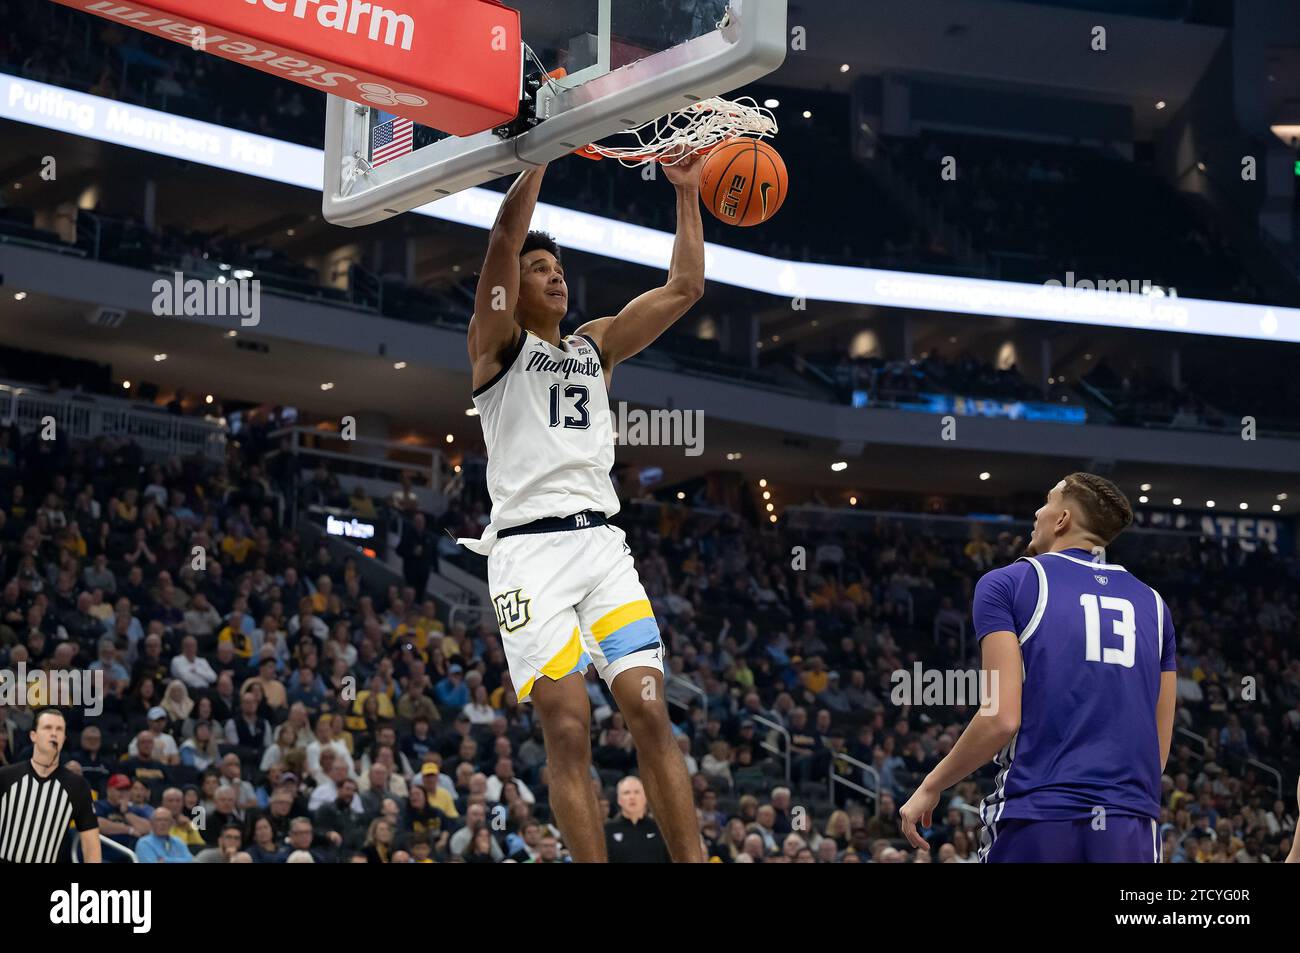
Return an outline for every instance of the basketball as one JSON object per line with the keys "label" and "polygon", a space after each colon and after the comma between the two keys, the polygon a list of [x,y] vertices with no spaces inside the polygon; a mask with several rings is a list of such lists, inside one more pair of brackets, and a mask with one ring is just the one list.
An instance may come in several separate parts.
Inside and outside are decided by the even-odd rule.
{"label": "basketball", "polygon": [[771,219],[781,208],[788,193],[788,173],[784,162],[779,153],[764,140],[741,138],[721,145],[708,156],[701,174],[701,192],[704,203],[715,217],[726,224],[742,227],[759,225]]}

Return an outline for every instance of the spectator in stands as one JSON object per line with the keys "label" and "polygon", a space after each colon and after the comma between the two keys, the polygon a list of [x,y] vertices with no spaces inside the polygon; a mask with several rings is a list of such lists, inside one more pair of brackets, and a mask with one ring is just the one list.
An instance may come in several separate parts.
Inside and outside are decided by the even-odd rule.
{"label": "spectator in stands", "polygon": [[241,825],[236,823],[227,823],[220,827],[218,836],[213,839],[211,846],[199,852],[193,859],[198,863],[230,863],[235,862],[235,856],[242,850],[243,834],[243,829]]}
{"label": "spectator in stands", "polygon": [[[218,677],[207,659],[199,656],[197,638],[192,634],[187,634],[181,641],[181,653],[171,659],[170,670],[172,676],[180,680],[189,688],[196,691],[206,690],[216,683]],[[201,593],[195,597],[187,614],[186,628],[188,632],[204,628],[206,623],[197,620],[191,625],[189,617],[196,612],[196,608],[201,600],[205,606],[206,602]],[[211,625],[206,625],[207,630],[206,635],[211,635],[212,627],[219,618],[210,606],[206,606],[206,614],[216,618]]]}
{"label": "spectator in stands", "polygon": [[394,830],[392,825],[386,818],[375,818],[371,823],[365,837],[363,853],[369,863],[392,863],[392,853],[394,842]]}
{"label": "spectator in stands", "polygon": [[315,812],[314,819],[324,829],[338,832],[341,836],[343,846],[350,850],[359,850],[364,848],[368,834],[365,810],[355,810],[358,792],[356,782],[344,776],[338,785],[335,797],[331,800],[322,804]]}
{"label": "spectator in stands", "polygon": [[230,753],[223,756],[220,765],[221,778],[219,782],[219,788],[229,788],[235,792],[236,803],[239,809],[246,810],[258,807],[258,800],[252,784],[242,778],[242,768],[238,754]]}
{"label": "spectator in stands", "polygon": [[434,686],[434,694],[440,707],[445,708],[463,708],[469,703],[470,699],[468,687],[464,683],[462,666],[458,664],[451,664],[448,669],[448,674]]}
{"label": "spectator in stands", "polygon": [[139,839],[135,848],[138,860],[142,863],[192,863],[194,859],[185,843],[171,833],[173,826],[173,814],[165,807],[159,807],[153,813],[150,822],[151,833]]}
{"label": "spectator in stands", "polygon": [[218,762],[221,756],[218,739],[213,735],[213,723],[203,718],[195,723],[193,737],[187,740],[180,746],[179,755],[181,764],[201,772]]}
{"label": "spectator in stands", "polygon": [[239,700],[239,714],[228,721],[225,727],[225,736],[229,741],[246,749],[250,752],[260,752],[273,743],[270,722],[259,713],[259,703],[257,694],[252,690],[246,690],[241,693]]}
{"label": "spectator in stands", "polygon": [[254,863],[283,863],[287,854],[280,841],[276,838],[275,833],[271,820],[264,816],[258,818],[254,823],[252,842],[247,850]]}
{"label": "spectator in stands", "polygon": [[99,827],[101,834],[128,848],[134,848],[138,838],[146,836],[151,832],[150,821],[144,812],[130,803],[131,780],[124,774],[114,774],[107,780],[107,798],[95,802],[95,811],[99,819]]}

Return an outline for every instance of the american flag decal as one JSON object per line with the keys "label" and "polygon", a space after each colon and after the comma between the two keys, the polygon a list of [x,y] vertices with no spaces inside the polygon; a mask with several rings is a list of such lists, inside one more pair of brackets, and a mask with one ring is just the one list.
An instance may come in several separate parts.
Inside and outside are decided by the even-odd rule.
{"label": "american flag decal", "polygon": [[372,133],[371,166],[378,167],[413,152],[414,124],[411,120],[380,112],[381,123],[375,127]]}

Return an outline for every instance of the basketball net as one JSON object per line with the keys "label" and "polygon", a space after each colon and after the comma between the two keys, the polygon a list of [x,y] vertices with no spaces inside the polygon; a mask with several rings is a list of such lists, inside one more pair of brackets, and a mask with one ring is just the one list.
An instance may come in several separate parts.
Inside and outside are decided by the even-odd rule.
{"label": "basketball net", "polygon": [[749,96],[732,101],[716,97],[699,101],[686,108],[651,121],[620,134],[636,137],[637,145],[614,147],[592,144],[579,149],[575,154],[592,159],[615,159],[627,168],[636,168],[650,161],[658,161],[665,165],[673,165],[691,155],[708,152],[722,144],[740,137],[767,138],[775,136],[780,130],[772,111],[761,107]]}

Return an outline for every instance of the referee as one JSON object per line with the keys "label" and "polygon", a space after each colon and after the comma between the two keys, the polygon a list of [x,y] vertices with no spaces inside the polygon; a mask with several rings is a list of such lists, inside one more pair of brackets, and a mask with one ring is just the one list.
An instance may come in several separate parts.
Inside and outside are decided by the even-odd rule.
{"label": "referee", "polygon": [[34,746],[32,759],[0,768],[0,863],[54,863],[70,821],[74,820],[80,838],[83,862],[101,863],[98,820],[93,808],[90,786],[84,778],[60,765],[60,754],[66,739],[66,720],[58,708],[46,707],[37,712],[30,738]]}

